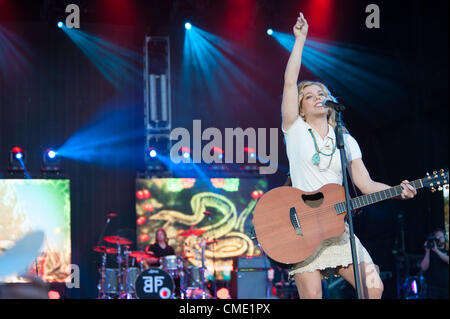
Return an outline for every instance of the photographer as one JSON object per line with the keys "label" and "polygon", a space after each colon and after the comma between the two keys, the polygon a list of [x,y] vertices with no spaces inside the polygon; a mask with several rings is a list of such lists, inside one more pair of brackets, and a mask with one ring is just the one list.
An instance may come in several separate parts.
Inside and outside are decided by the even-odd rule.
{"label": "photographer", "polygon": [[[439,229],[434,231],[424,244],[425,251],[425,255],[420,265],[420,266],[424,273],[427,281],[428,291],[427,295],[429,299],[449,299],[449,259],[448,252],[445,247],[446,243],[446,239],[443,230]],[[431,249],[433,253],[429,253]]]}

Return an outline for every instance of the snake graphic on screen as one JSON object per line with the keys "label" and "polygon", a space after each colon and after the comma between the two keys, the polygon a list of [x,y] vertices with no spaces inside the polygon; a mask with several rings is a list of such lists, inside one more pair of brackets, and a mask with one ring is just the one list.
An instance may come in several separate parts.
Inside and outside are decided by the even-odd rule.
{"label": "snake graphic on screen", "polygon": [[[152,198],[152,203],[160,208],[148,217],[149,228],[145,228],[151,235],[159,226],[165,229],[170,240],[169,244],[173,245],[177,253],[183,254],[190,265],[200,267],[202,263],[201,254],[204,245],[205,266],[209,269],[217,268],[215,270],[231,269],[234,257],[245,255],[256,255],[262,253],[245,231],[245,226],[251,216],[257,200],[249,196],[245,201],[241,199],[239,203],[247,205],[239,212],[231,199],[235,193],[230,193],[230,197],[224,195],[211,192],[201,192],[192,195],[186,206],[182,209],[164,209],[170,205],[164,205],[161,199]],[[184,237],[179,235],[182,231],[188,229],[199,229],[205,232],[200,236],[192,236]],[[213,216],[204,215],[205,211],[211,211]],[[163,187],[163,183],[157,186]],[[166,199],[167,203],[172,200]]]}

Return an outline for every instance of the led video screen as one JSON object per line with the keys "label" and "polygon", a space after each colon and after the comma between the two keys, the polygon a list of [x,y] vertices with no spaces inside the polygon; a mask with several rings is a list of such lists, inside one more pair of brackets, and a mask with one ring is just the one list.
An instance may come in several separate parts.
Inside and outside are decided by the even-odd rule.
{"label": "led video screen", "polygon": [[[37,274],[44,282],[65,282],[71,271],[71,243],[70,216],[71,212],[70,193],[70,181],[65,179],[0,179],[0,257],[4,251],[13,247],[15,243],[27,234],[33,231],[40,230],[46,234],[39,255],[31,262],[28,274],[18,274],[33,276]],[[0,278],[1,282],[25,282],[25,279],[16,275]]]}
{"label": "led video screen", "polygon": [[244,255],[252,256],[262,254],[251,238],[253,211],[257,201],[267,189],[267,181],[262,178],[212,178],[208,179],[190,178],[153,178],[153,179],[137,179],[136,201],[137,219],[137,242],[140,249],[155,242],[155,233],[158,228],[163,228],[166,232],[169,239],[169,244],[174,248],[177,255],[183,257],[184,266],[202,267],[202,260],[206,268],[207,279],[215,278],[219,280],[228,280],[232,270],[233,258]]}

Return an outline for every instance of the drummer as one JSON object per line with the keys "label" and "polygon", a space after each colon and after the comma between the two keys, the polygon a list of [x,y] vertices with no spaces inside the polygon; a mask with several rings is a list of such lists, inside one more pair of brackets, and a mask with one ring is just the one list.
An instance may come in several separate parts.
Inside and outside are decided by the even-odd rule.
{"label": "drummer", "polygon": [[172,255],[175,255],[175,251],[173,247],[168,244],[168,240],[166,232],[163,228],[158,228],[155,234],[155,243],[146,247],[144,251],[153,257],[145,258],[145,261],[153,267],[157,267],[161,265],[159,261],[161,257]]}

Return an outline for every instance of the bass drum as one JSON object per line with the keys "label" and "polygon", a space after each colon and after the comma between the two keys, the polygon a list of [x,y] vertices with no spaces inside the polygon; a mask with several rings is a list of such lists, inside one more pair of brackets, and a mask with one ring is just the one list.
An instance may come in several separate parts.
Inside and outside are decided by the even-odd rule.
{"label": "bass drum", "polygon": [[168,299],[173,298],[174,288],[174,282],[171,276],[165,271],[158,268],[149,268],[140,273],[135,282],[136,295],[140,299]]}

